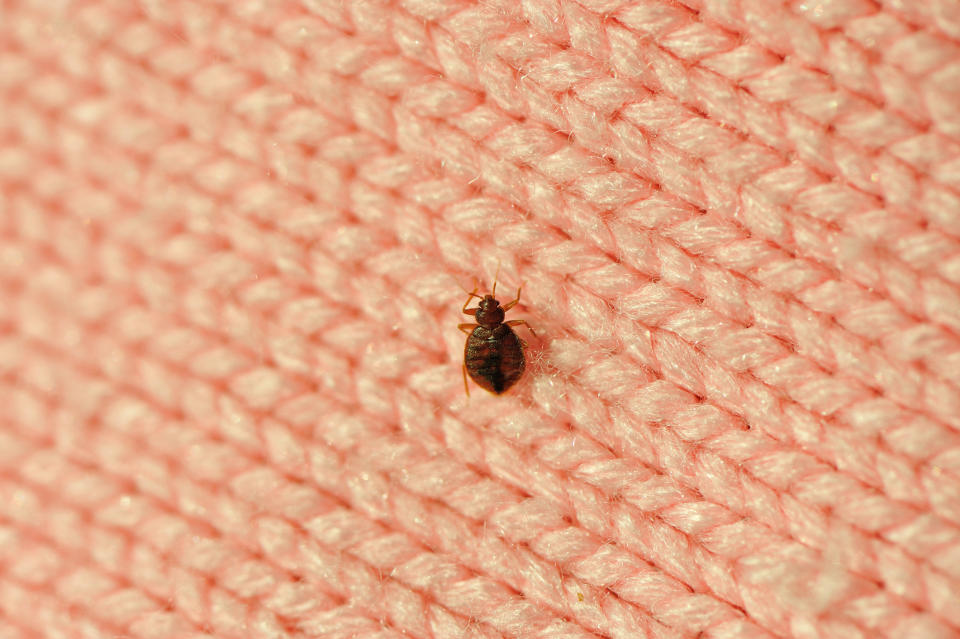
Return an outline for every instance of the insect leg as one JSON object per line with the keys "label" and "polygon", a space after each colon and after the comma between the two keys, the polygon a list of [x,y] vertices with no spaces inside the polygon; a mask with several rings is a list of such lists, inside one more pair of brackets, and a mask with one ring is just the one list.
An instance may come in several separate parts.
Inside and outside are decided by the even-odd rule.
{"label": "insect leg", "polygon": [[510,320],[503,323],[508,324],[506,325],[512,326],[525,325],[530,332],[536,337],[536,334],[534,330],[526,321],[527,320],[518,319],[516,320]]}
{"label": "insect leg", "polygon": [[465,392],[467,397],[470,398],[469,388],[467,380],[467,370],[465,364],[463,364],[462,367],[463,376]]}
{"label": "insect leg", "polygon": [[478,326],[477,324],[469,323],[458,324],[458,329],[468,335]]}
{"label": "insect leg", "polygon": [[507,303],[502,307],[505,312],[510,309],[514,306],[519,302],[522,288],[522,286],[518,288],[516,299]]}
{"label": "insect leg", "polygon": [[476,308],[472,309],[468,309],[467,306],[472,299],[475,298],[482,299],[482,297],[476,294],[477,288],[474,288],[474,290],[468,293],[469,296],[462,308],[462,312],[466,314],[472,315],[476,313]]}

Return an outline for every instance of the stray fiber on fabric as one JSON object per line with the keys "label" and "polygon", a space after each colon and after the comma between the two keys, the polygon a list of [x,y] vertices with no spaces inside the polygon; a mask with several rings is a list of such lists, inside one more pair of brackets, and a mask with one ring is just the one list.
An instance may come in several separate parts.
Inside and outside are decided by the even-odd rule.
{"label": "stray fiber on fabric", "polygon": [[[0,638],[178,638],[937,639],[960,637],[960,2],[938,0],[0,0]],[[463,391],[464,291],[488,291],[497,272],[500,301],[523,297],[507,318],[527,319],[527,373],[507,395]]]}

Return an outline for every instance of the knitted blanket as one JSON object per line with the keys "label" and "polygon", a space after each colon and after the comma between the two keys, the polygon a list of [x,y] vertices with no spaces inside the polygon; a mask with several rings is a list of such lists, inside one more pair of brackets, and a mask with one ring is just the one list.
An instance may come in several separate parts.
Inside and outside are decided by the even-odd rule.
{"label": "knitted blanket", "polygon": [[[960,637],[960,1],[938,0],[0,0],[0,638],[281,638],[928,639]],[[464,379],[467,292],[491,293],[502,303],[521,298],[505,315],[525,345],[526,369],[514,387],[497,396]]]}

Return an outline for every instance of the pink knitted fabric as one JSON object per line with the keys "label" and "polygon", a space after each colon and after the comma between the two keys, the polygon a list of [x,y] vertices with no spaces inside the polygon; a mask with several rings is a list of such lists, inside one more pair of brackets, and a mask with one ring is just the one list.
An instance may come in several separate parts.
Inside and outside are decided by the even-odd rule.
{"label": "pink knitted fabric", "polygon": [[[0,638],[54,638],[654,638],[937,639],[960,636],[960,0],[0,0]],[[498,268],[501,302],[524,284],[522,301],[507,317],[529,320],[527,373],[505,396],[462,390],[464,289],[489,287]]]}

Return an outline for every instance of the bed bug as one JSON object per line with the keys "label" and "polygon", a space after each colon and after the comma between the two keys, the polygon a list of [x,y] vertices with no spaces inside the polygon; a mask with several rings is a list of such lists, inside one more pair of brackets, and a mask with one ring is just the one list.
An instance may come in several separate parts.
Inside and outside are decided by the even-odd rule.
{"label": "bed bug", "polygon": [[[465,390],[469,397],[468,376],[481,387],[495,394],[502,394],[518,381],[525,370],[524,343],[510,327],[524,324],[533,333],[532,329],[525,320],[514,320],[504,321],[505,313],[519,303],[522,287],[518,288],[516,298],[502,306],[495,297],[496,280],[491,293],[483,296],[477,295],[477,287],[472,291],[462,308],[462,313],[475,316],[476,324],[470,323],[459,324],[458,328],[468,335],[465,345],[463,370]],[[479,306],[472,308],[466,308],[474,298],[480,299]]]}

